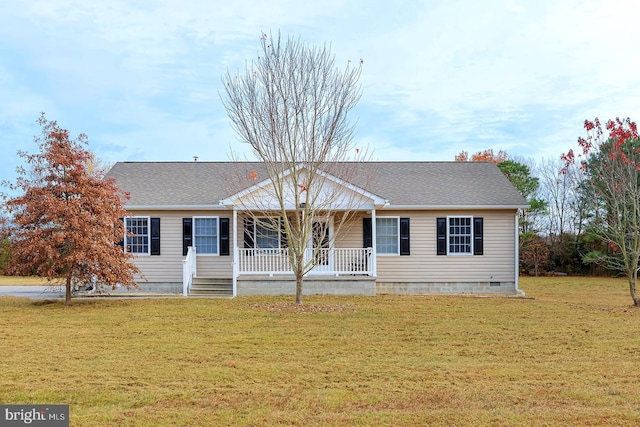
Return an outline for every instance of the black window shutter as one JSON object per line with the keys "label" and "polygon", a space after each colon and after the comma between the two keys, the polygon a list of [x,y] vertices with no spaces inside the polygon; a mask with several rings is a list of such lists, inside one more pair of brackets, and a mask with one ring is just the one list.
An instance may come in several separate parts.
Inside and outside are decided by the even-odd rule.
{"label": "black window shutter", "polygon": [[410,218],[400,218],[400,255],[410,255]]}
{"label": "black window shutter", "polygon": [[474,217],[474,255],[483,255],[483,217]]}
{"label": "black window shutter", "polygon": [[219,234],[220,232],[219,238],[220,256],[226,256],[230,255],[229,232],[229,218],[219,218],[219,229],[220,227]]}
{"label": "black window shutter", "polygon": [[281,218],[280,223],[280,247],[283,248],[287,248],[288,246],[288,241],[286,233],[285,221],[289,221],[290,224],[290,219]]}
{"label": "black window shutter", "polygon": [[244,247],[250,249],[254,249],[254,222],[253,218],[244,218]]}
{"label": "black window shutter", "polygon": [[160,218],[150,218],[151,243],[150,254],[153,255],[160,255]]}
{"label": "black window shutter", "polygon": [[188,248],[189,246],[193,246],[192,241],[192,218],[183,218],[183,256],[187,256]]}
{"label": "black window shutter", "polygon": [[368,248],[372,247],[372,241],[373,243],[372,234],[372,218],[368,218],[367,217],[363,218],[363,248]]}
{"label": "black window shutter", "polygon": [[447,253],[446,230],[447,226],[446,222],[447,222],[446,218],[440,216],[437,220],[437,255],[446,255]]}

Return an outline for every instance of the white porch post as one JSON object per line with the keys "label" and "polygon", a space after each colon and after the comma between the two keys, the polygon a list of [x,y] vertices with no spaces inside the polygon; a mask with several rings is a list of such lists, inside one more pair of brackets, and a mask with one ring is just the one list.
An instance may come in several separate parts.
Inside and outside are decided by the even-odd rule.
{"label": "white porch post", "polygon": [[371,210],[372,224],[372,276],[375,277],[377,276],[377,253],[376,248],[377,244],[376,221],[376,212],[375,208]]}
{"label": "white porch post", "polygon": [[232,279],[233,297],[237,297],[237,286],[238,266],[239,258],[237,240],[237,221],[238,217],[237,213],[237,209],[234,205],[233,210],[233,250],[232,273]]}

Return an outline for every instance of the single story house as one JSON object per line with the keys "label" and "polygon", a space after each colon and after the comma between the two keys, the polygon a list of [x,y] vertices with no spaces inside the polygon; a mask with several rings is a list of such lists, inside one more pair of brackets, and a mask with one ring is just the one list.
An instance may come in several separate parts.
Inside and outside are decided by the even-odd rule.
{"label": "single story house", "polygon": [[[375,295],[381,293],[412,294],[441,293],[489,293],[510,294],[523,293],[518,288],[518,211],[528,206],[525,200],[494,164],[478,162],[367,162],[358,164],[368,178],[346,182],[337,177],[330,177],[334,186],[344,186],[364,200],[351,218],[352,226],[341,229],[341,235],[333,235],[331,219],[326,222],[328,239],[323,243],[323,260],[305,276],[304,293]],[[117,162],[106,175],[130,196],[125,205],[129,216],[124,219],[129,232],[124,241],[124,249],[136,255],[134,261],[141,271],[140,290],[161,292],[182,292],[186,295],[206,295],[295,294],[295,281],[286,260],[286,247],[277,231],[262,239],[255,238],[260,226],[237,201],[251,188],[265,189],[266,168],[261,162]]]}

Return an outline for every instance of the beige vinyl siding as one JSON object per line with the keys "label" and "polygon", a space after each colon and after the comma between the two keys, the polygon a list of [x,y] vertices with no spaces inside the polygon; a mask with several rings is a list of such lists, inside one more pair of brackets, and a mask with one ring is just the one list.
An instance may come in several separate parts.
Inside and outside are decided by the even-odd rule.
{"label": "beige vinyl siding", "polygon": [[[334,240],[334,247],[339,248],[363,248],[363,240],[362,233],[363,227],[362,223],[363,213],[359,212],[349,216],[340,227],[340,229]],[[341,219],[336,218],[334,222],[337,228]]]}
{"label": "beige vinyl siding", "polygon": [[[410,217],[410,256],[391,255],[377,255],[377,282],[431,283],[488,282],[514,282],[515,254],[514,242],[515,236],[514,211],[487,210],[483,211],[395,211],[377,210],[376,216]],[[202,255],[197,257],[197,274],[201,277],[231,278],[233,254],[233,221],[231,212],[225,211],[134,211],[131,215],[161,218],[161,256],[136,256],[134,261],[142,272],[141,282],[162,283],[182,283],[182,218],[198,216],[213,216],[230,219],[230,256]],[[484,255],[436,255],[436,218],[449,216],[472,216],[484,218]],[[335,238],[334,248],[361,248],[363,243],[362,218],[369,215],[357,213]],[[239,249],[244,247],[243,226],[242,216],[238,215],[237,241]]]}
{"label": "beige vinyl siding", "polygon": [[[376,211],[377,217],[394,216],[410,218],[410,256],[378,255],[377,260],[377,282],[513,282],[515,277],[515,250],[514,246],[515,232],[514,216],[516,212],[494,211]],[[483,223],[484,255],[436,255],[437,232],[436,227],[436,218],[448,216],[471,216],[484,218]]]}
{"label": "beige vinyl siding", "polygon": [[[484,210],[480,211],[398,211],[376,210],[376,217],[397,217],[410,219],[410,255],[406,256],[381,254],[377,256],[377,282],[457,283],[464,282],[513,282],[515,278],[515,211]],[[449,216],[470,216],[483,218],[483,255],[437,255],[436,250],[437,233],[436,226],[436,218]],[[363,244],[363,231],[362,218],[371,215],[359,214],[355,215],[336,238],[334,247],[343,248],[361,248]]]}
{"label": "beige vinyl siding", "polygon": [[[144,216],[160,218],[160,256],[136,256],[133,261],[140,269],[142,274],[138,281],[142,283],[146,282],[155,283],[182,283],[182,262],[185,258],[182,254],[182,219],[197,216],[216,216],[220,218],[232,218],[228,211],[205,212],[201,211],[129,211],[130,216]],[[197,275],[203,277],[232,278],[232,256],[214,256],[197,256]],[[230,241],[230,253],[232,254],[232,241]],[[232,219],[230,219],[230,227],[232,227]]]}

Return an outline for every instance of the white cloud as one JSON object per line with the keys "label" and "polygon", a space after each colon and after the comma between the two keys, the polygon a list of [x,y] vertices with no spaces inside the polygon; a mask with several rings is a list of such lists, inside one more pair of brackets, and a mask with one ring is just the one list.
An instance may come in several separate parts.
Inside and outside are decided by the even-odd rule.
{"label": "white cloud", "polygon": [[524,2],[513,0],[430,2],[349,1],[302,2],[290,0],[221,2],[164,0],[150,3],[120,0],[105,2],[34,0],[27,2],[5,2],[0,19],[0,52],[5,60],[0,66],[0,98],[7,100],[0,108],[0,127],[5,130],[0,155],[0,179],[10,176],[8,163],[15,164],[15,147],[31,141],[39,111],[45,111],[73,133],[86,132],[99,155],[112,160],[189,160],[195,154],[206,160],[225,159],[230,143],[238,147],[217,94],[223,72],[240,70],[257,54],[259,31],[272,31],[300,37],[310,44],[330,42],[339,66],[363,58],[363,97],[353,116],[359,120],[356,144],[372,146],[380,159],[450,160],[461,150],[505,149],[519,156],[556,156],[570,147],[581,133],[584,118],[639,115],[640,58],[634,53],[640,43],[640,31],[634,23],[639,7],[633,1],[571,0]]}

